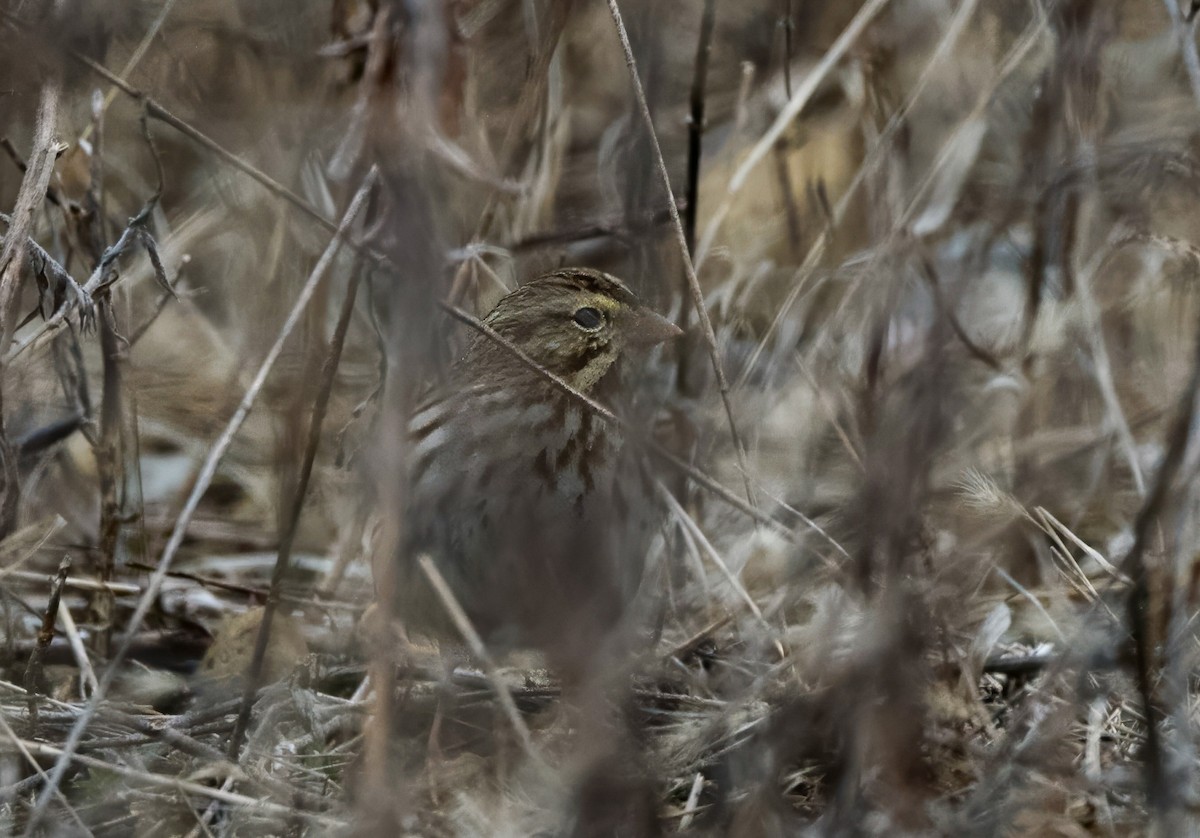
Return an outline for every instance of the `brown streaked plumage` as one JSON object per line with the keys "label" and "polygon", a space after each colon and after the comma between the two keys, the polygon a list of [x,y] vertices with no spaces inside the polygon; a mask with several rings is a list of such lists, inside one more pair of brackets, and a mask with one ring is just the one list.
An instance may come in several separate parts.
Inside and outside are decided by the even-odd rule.
{"label": "brown streaked plumage", "polygon": [[[413,415],[410,424],[410,505],[398,568],[397,615],[409,630],[454,636],[441,607],[416,566],[418,555],[430,554],[478,630],[494,644],[549,647],[565,644],[578,628],[582,635],[616,622],[641,578],[646,527],[636,519],[646,508],[643,476],[625,450],[618,428],[584,408],[491,338],[478,333],[451,371],[446,384]],[[577,268],[554,271],[529,282],[503,298],[483,321],[549,371],[584,393],[610,402],[620,395],[620,362],[636,347],[656,344],[680,334],[675,325],[644,307],[622,281],[599,271]]]}

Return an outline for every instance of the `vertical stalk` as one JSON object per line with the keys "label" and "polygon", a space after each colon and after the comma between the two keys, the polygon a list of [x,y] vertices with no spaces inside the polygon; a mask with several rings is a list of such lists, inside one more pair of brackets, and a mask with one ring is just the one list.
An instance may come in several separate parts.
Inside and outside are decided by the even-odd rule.
{"label": "vertical stalk", "polygon": [[[686,246],[689,258],[694,256],[701,158],[706,106],[705,94],[708,65],[715,20],[715,0],[705,0],[698,39],[690,97],[690,113],[688,127],[687,175],[683,221]],[[677,390],[686,401],[698,397],[699,383],[695,380],[699,338],[686,333],[693,305],[689,279],[685,270],[681,296],[682,300],[678,324],[685,334],[677,343]],[[685,420],[681,420],[677,423],[677,454],[686,461],[693,433],[682,426]],[[688,480],[679,474],[672,482],[673,494],[681,501],[685,500]]]}

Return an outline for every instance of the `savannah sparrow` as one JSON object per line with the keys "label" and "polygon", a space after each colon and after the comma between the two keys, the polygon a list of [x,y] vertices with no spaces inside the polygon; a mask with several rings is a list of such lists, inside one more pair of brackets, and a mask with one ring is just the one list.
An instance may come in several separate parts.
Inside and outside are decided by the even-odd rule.
{"label": "savannah sparrow", "polygon": [[[498,646],[535,646],[575,654],[614,625],[640,583],[650,520],[645,477],[636,460],[626,451],[619,429],[579,404],[486,334],[477,334],[438,391],[415,412],[410,421],[408,514],[397,582],[396,615],[407,628],[426,633],[455,636],[416,562],[421,553],[431,555],[478,631]],[[543,367],[582,392],[608,404],[621,401],[621,359],[681,334],[675,324],[642,306],[624,282],[597,270],[574,268],[551,272],[527,283],[503,298],[483,321]]]}

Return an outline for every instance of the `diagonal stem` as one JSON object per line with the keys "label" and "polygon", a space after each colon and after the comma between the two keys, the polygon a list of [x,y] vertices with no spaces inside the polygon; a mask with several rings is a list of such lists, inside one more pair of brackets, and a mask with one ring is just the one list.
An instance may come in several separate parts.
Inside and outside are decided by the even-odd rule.
{"label": "diagonal stem", "polygon": [[686,233],[682,223],[667,169],[626,29],[616,0],[607,1],[620,40],[642,118],[646,125],[655,157],[656,166],[668,199],[668,207],[692,299],[707,347],[716,378],[742,477],[747,498],[751,506],[755,506],[744,446],[736,425],[729,395],[729,385],[720,358],[714,330],[706,308],[702,291],[689,250]]}
{"label": "diagonal stem", "polygon": [[321,373],[320,387],[313,406],[303,458],[285,528],[282,534],[257,635],[249,668],[246,674],[241,704],[229,745],[229,758],[236,764],[256,694],[261,684],[263,663],[269,641],[273,618],[281,598],[281,586],[289,568],[292,551],[314,465],[329,402],[353,312],[362,273],[358,265],[352,272],[335,329],[330,339],[327,355]]}
{"label": "diagonal stem", "polygon": [[791,537],[791,531],[766,513],[742,499],[731,490],[673,453],[652,439],[644,439],[644,430],[635,427],[589,396],[577,390],[564,380],[538,363],[517,346],[483,322],[460,309],[444,303],[440,305],[446,313],[484,335],[508,351],[562,392],[605,421],[612,423],[644,443],[649,451],[733,507],[759,523],[771,527],[786,537]]}

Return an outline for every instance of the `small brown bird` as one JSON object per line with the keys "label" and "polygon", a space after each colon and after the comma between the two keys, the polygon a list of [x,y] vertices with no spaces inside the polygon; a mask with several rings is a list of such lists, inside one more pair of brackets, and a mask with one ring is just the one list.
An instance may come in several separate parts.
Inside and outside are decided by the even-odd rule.
{"label": "small brown bird", "polygon": [[[564,652],[613,628],[641,582],[652,515],[647,480],[616,425],[588,410],[487,335],[477,334],[442,386],[412,417],[406,542],[399,557],[396,614],[409,630],[457,638],[417,563],[417,556],[430,554],[476,628],[491,644],[504,647],[531,646]],[[555,271],[530,281],[502,299],[483,321],[539,364],[581,392],[609,404],[622,400],[621,362],[634,352],[681,335],[674,323],[643,307],[625,283],[601,271],[574,268]]]}

